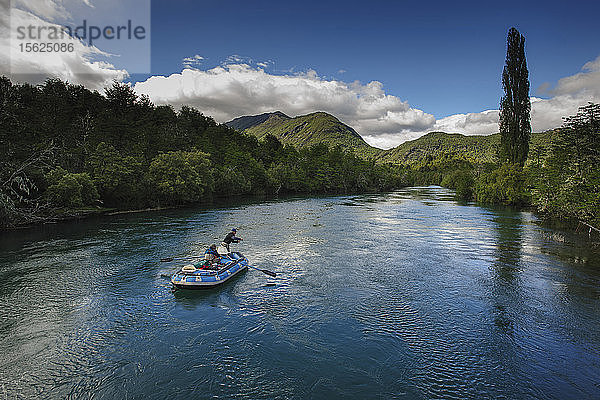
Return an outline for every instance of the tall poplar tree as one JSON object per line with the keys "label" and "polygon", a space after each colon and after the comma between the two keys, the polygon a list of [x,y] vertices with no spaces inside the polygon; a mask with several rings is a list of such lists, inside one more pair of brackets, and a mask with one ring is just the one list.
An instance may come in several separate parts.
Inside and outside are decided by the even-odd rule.
{"label": "tall poplar tree", "polygon": [[524,47],[525,39],[514,27],[508,31],[506,63],[503,70],[502,83],[505,95],[501,98],[499,126],[501,135],[501,144],[500,157],[505,161],[523,166],[527,158],[529,147],[529,140],[531,132],[530,115],[531,106],[529,95],[529,79]]}

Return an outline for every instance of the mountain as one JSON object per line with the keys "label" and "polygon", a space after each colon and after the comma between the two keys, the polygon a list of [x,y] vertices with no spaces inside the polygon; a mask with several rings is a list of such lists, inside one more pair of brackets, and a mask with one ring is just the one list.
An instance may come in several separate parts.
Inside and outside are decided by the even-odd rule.
{"label": "mountain", "polygon": [[260,139],[270,134],[276,137],[284,144],[290,144],[300,148],[322,143],[330,147],[340,146],[345,149],[354,151],[358,155],[368,158],[374,158],[384,151],[368,145],[360,135],[352,128],[340,121],[334,116],[324,112],[317,112],[302,116],[291,118],[280,112],[275,112],[252,116],[239,117],[225,124],[231,127],[254,136]]}
{"label": "mountain", "polygon": [[450,134],[442,132],[431,132],[419,138],[402,143],[398,146],[383,153],[376,160],[385,163],[412,165],[444,155],[465,158],[470,161],[479,163],[484,162],[493,162],[500,142],[500,136],[497,134],[486,136],[467,136],[460,134]]}
{"label": "mountain", "polygon": [[[387,150],[378,149],[367,144],[355,130],[328,113],[318,112],[291,118],[280,111],[252,116],[243,116],[226,123],[230,127],[259,138],[272,134],[285,144],[290,144],[300,148],[322,143],[331,148],[337,146],[354,151],[358,155],[367,159],[374,159],[379,163],[415,165],[434,160],[459,158],[475,163],[492,163],[497,161],[497,154],[500,144],[500,134],[469,136],[455,133],[431,132],[417,139],[405,142],[394,148]],[[539,133],[532,133],[530,145],[530,159],[549,150],[553,131]]]}
{"label": "mountain", "polygon": [[228,126],[239,131],[243,131],[254,126],[261,124],[272,116],[278,117],[282,119],[289,119],[291,118],[279,111],[275,111],[277,112],[268,113],[252,116],[244,116],[236,118],[231,121],[224,123]]}
{"label": "mountain", "polygon": [[[429,160],[438,159],[442,156],[446,158],[457,158],[464,159],[473,163],[491,163],[497,161],[497,154],[500,144],[500,134],[469,136],[458,134],[450,134],[442,132],[431,132],[415,140],[405,142],[394,148],[381,153],[375,160],[382,163],[413,165]],[[529,158],[533,158],[544,153],[549,149],[554,131],[531,133]]]}

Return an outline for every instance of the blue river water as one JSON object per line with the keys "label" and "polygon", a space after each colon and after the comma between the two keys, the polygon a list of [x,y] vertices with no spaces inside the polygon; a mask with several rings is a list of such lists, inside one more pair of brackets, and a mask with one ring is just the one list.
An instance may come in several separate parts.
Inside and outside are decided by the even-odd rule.
{"label": "blue river water", "polygon": [[[125,399],[365,399],[498,398],[569,399],[600,398],[600,250],[585,235],[551,229],[528,212],[458,203],[446,188],[408,188],[388,194],[294,199],[211,208],[172,210],[122,215],[37,227],[0,234],[0,399],[64,398]],[[164,257],[199,255],[212,242],[218,243],[233,226],[244,241],[234,246],[255,266],[278,273],[275,279],[251,269],[221,287],[205,291],[172,290],[168,277],[182,264],[159,262]]]}

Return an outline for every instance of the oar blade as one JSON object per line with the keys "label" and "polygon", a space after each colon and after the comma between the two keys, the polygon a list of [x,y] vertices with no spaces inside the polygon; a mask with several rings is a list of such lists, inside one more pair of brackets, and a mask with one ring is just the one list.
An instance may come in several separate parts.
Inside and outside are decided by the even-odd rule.
{"label": "oar blade", "polygon": [[276,273],[266,270],[262,269],[259,271],[261,271],[266,274],[272,277],[276,277]]}

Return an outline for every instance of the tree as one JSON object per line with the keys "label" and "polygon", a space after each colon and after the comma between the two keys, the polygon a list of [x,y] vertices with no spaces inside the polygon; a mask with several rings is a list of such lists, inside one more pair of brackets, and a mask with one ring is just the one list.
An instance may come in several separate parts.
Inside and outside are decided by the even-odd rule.
{"label": "tree", "polygon": [[527,158],[529,147],[529,140],[531,131],[530,116],[531,105],[529,95],[529,85],[528,72],[524,48],[525,38],[515,28],[511,28],[508,33],[506,63],[503,70],[502,83],[505,94],[501,99],[499,125],[501,136],[501,142],[500,157],[505,161],[523,166]]}
{"label": "tree", "polygon": [[275,136],[268,136],[259,142],[256,137],[238,132],[190,107],[183,107],[177,112],[170,106],[156,106],[145,96],[138,96],[130,85],[116,82],[106,90],[104,94],[54,79],[48,79],[43,85],[16,84],[0,76],[0,209],[0,228],[54,218],[70,209],[99,204],[122,209],[142,208],[159,204],[168,205],[188,204],[231,195],[286,193],[350,193],[393,188],[402,178],[388,166],[378,166],[340,148],[330,149],[325,145],[299,150],[290,145],[283,146]]}
{"label": "tree", "polygon": [[580,107],[577,115],[566,118],[563,127],[559,130],[552,144],[551,152],[539,174],[535,176],[533,195],[534,201],[539,211],[551,214],[584,220],[596,224],[600,223],[600,104],[591,103],[586,106]]}
{"label": "tree", "polygon": [[162,204],[172,205],[198,202],[204,199],[207,195],[212,193],[214,183],[211,173],[209,155],[199,151],[192,151],[188,152],[180,151],[174,151],[158,155],[151,163],[148,171],[149,179],[156,189],[157,193],[163,202]]}
{"label": "tree", "polygon": [[139,156],[129,155],[125,155],[115,149],[112,145],[100,142],[90,157],[89,164],[89,170],[100,195],[106,205],[112,207],[118,207],[123,209],[142,206],[144,199],[144,193],[145,183],[142,178],[144,170],[143,160]]}
{"label": "tree", "polygon": [[516,164],[510,164],[506,163],[489,173],[482,174],[477,180],[475,184],[475,194],[476,200],[482,203],[494,204],[517,205],[527,204],[529,201],[529,196],[525,188],[525,175],[521,167]]}
{"label": "tree", "polygon": [[94,204],[99,198],[97,190],[93,182],[88,173],[70,173],[59,167],[47,173],[46,178],[48,181],[48,187],[46,191],[46,195],[53,204],[60,207],[81,207]]}

